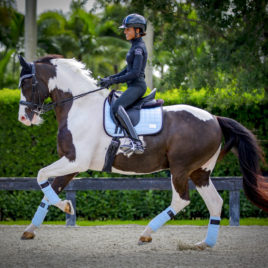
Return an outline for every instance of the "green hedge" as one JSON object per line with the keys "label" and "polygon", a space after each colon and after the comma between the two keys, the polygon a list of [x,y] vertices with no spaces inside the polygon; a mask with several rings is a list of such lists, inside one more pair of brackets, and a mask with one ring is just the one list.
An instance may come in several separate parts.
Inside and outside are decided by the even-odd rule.
{"label": "green hedge", "polygon": [[[40,126],[27,127],[18,122],[18,114],[19,90],[2,89],[0,93],[0,167],[0,177],[10,177],[35,176],[40,168],[49,164],[58,159],[56,148],[56,138],[57,128],[54,111],[43,115],[45,122]],[[256,91],[251,94],[235,92],[235,89],[215,90],[215,95],[204,89],[199,91],[193,90],[184,91],[180,89],[175,89],[164,93],[158,93],[156,97],[165,99],[165,105],[170,105],[180,103],[188,104],[207,109],[214,114],[234,118],[253,131],[258,137],[263,148],[267,151],[267,143],[268,117],[267,102],[264,97],[264,91]],[[89,191],[77,193],[77,215],[82,218],[95,220],[100,219],[150,219],[171,203],[171,195],[170,191]],[[38,191],[14,191],[10,192],[0,191],[0,220],[11,219],[31,219],[32,216],[42,197],[42,193]],[[204,203],[194,190],[191,194],[191,205],[179,214],[176,218],[203,218],[209,216]],[[213,176],[241,176],[237,159],[231,153],[215,167]],[[251,205],[241,192],[241,217],[264,217],[266,214]],[[51,208],[47,220],[54,220],[64,219],[65,215],[55,208]],[[228,192],[220,193],[224,199],[223,217],[228,217]],[[111,176],[111,174],[96,172],[91,172],[90,176],[96,177]],[[166,172],[162,172],[153,176],[163,176]],[[86,172],[79,176],[89,176]]]}
{"label": "green hedge", "polygon": [[[44,121],[42,125],[29,127],[25,126],[18,121],[18,114],[19,90],[4,89],[0,91],[0,155],[0,177],[12,177],[31,176],[35,177],[40,168],[49,164],[58,159],[56,142],[57,126],[54,111],[43,115]],[[266,152],[267,152],[268,115],[267,102],[264,101],[264,91],[250,95],[245,93],[242,97],[234,90],[226,90],[228,94],[224,91],[216,91],[215,95],[211,96],[211,94],[203,89],[199,91],[193,90],[184,91],[179,89],[175,89],[164,93],[158,93],[156,97],[165,99],[165,105],[170,105],[180,103],[188,104],[204,108],[216,115],[220,115],[236,119],[255,133]],[[241,175],[236,157],[229,153],[223,161],[219,163],[214,171],[214,176]],[[94,172],[90,176],[112,176],[109,174]],[[87,176],[87,172],[79,175],[82,176]]]}
{"label": "green hedge", "polygon": [[31,127],[24,126],[23,124],[18,121],[19,96],[19,90],[11,90],[5,89],[0,91],[0,118],[1,122],[0,127],[0,177],[16,177],[31,176],[35,177],[40,167],[45,166],[56,160],[57,160],[56,141],[57,127],[54,114],[52,113],[44,115],[45,123],[39,126]]}
{"label": "green hedge", "polygon": [[[171,198],[171,191],[151,191],[78,191],[76,201],[77,209],[76,213],[78,218],[88,220],[106,220],[115,219],[128,220],[151,219],[166,208],[170,204]],[[10,192],[4,191],[0,191],[0,220],[15,220],[19,219],[30,220],[33,216],[41,200],[43,195],[41,191],[14,191]],[[209,214],[204,202],[196,191],[190,191],[191,202],[188,206],[176,216],[176,219],[191,219],[208,218]],[[241,218],[250,217],[268,217],[266,213],[254,206],[246,199],[242,191],[241,192],[240,204]],[[66,215],[58,209],[52,206],[49,210],[46,220],[64,220]],[[224,201],[222,213],[222,218],[229,218],[229,191],[219,191]],[[66,194],[62,193],[59,195],[63,198]]]}

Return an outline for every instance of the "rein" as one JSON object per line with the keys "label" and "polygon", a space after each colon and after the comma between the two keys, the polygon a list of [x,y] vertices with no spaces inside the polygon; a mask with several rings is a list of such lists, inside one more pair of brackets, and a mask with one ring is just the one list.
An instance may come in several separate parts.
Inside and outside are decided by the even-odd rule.
{"label": "rein", "polygon": [[[69,98],[67,98],[57,102],[51,102],[47,104],[42,103],[41,105],[40,102],[40,95],[38,90],[36,90],[36,86],[38,83],[37,78],[36,80],[36,75],[34,63],[31,63],[32,71],[32,72],[33,73],[24,75],[20,77],[19,86],[20,89],[21,85],[21,84],[23,80],[28,78],[32,78],[32,93],[31,102],[25,101],[20,101],[19,103],[26,106],[33,112],[37,114],[42,114],[51,110],[55,108],[55,106],[64,104],[70,101],[72,101],[92,93],[105,89],[104,87],[97,88],[97,89],[80,94]],[[35,103],[34,101],[36,93],[38,94],[38,103]]]}
{"label": "rein", "polygon": [[[42,105],[31,103],[33,102],[22,101],[18,102],[22,105],[28,106],[28,107],[36,113],[41,114],[42,114],[51,110],[55,108],[55,106],[64,104],[70,101],[72,101],[87,95],[101,90],[105,88],[103,87],[83,93],[63,100],[58,102],[51,102],[47,104],[42,104]],[[37,112],[36,110],[37,108]]]}

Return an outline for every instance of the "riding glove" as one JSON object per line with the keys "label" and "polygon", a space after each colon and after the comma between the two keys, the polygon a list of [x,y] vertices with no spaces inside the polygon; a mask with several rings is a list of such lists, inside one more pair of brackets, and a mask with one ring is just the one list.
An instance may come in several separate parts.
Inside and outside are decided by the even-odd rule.
{"label": "riding glove", "polygon": [[99,83],[101,87],[109,88],[111,85],[115,83],[113,79],[114,78],[107,77],[106,78],[102,78]]}

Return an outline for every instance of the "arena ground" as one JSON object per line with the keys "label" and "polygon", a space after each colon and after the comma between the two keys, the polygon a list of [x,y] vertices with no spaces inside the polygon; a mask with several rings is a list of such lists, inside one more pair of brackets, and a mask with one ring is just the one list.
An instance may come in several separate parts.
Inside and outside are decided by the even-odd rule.
{"label": "arena ground", "polygon": [[221,226],[218,242],[214,248],[203,251],[195,251],[191,250],[183,251],[178,250],[178,240],[192,244],[200,241],[205,237],[207,228],[196,226],[165,226],[153,235],[153,242],[147,245],[137,246],[139,236],[145,226],[131,225],[76,227],[55,226],[45,225],[38,229],[34,240],[24,241],[19,239],[26,226],[14,226],[0,225],[0,267],[58,267],[117,267],[144,267],[148,268],[167,267],[244,267],[268,267],[268,226],[243,226],[237,227]]}

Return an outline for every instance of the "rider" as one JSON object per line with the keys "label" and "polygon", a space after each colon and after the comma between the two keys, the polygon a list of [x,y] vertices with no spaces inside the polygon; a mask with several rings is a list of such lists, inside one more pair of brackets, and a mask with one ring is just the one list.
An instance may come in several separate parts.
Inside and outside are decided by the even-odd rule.
{"label": "rider", "polygon": [[145,68],[147,60],[147,52],[145,44],[142,38],[145,34],[147,24],[145,18],[138,14],[131,14],[124,18],[122,25],[118,28],[123,28],[127,40],[131,42],[132,45],[126,57],[127,65],[122,71],[114,75],[101,79],[100,85],[104,87],[108,87],[113,84],[122,83],[126,82],[128,87],[126,91],[117,99],[111,108],[115,116],[127,133],[130,139],[131,139],[128,144],[121,145],[120,148],[127,153],[132,151],[137,154],[142,154],[144,150],[142,143],[139,138],[125,109],[132,105],[136,100],[143,96],[147,88],[145,81]]}

